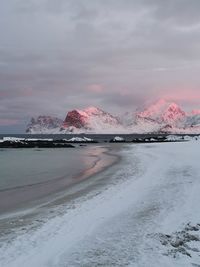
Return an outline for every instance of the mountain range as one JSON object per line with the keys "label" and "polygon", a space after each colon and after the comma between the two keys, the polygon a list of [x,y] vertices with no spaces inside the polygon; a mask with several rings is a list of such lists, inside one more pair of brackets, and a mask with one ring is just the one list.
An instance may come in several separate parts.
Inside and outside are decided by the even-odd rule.
{"label": "mountain range", "polygon": [[40,116],[36,118],[32,118],[30,122],[27,126],[26,132],[34,134],[44,134],[85,133],[95,133],[99,134],[108,133],[116,134],[133,133],[173,133],[196,134],[200,133],[200,110],[196,110],[189,112],[185,112],[180,106],[173,102],[171,102],[161,99],[153,104],[144,108],[131,112],[126,112],[123,116],[119,117],[115,116],[96,107],[89,107],[82,110],[76,109],[68,112],[64,121],[58,118],[49,116]]}

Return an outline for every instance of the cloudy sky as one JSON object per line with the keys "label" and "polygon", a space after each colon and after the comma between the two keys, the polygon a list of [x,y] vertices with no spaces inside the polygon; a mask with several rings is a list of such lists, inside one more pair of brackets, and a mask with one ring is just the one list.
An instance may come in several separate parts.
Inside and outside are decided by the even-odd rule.
{"label": "cloudy sky", "polygon": [[29,118],[40,114],[55,115],[61,118],[65,117],[67,111],[74,108],[83,108],[89,105],[98,106],[108,111],[118,113],[128,110],[133,110],[147,101],[152,101],[162,97],[175,100],[187,108],[198,108],[200,97],[200,0],[194,0],[44,0],[0,0],[0,132],[13,131],[22,131]]}

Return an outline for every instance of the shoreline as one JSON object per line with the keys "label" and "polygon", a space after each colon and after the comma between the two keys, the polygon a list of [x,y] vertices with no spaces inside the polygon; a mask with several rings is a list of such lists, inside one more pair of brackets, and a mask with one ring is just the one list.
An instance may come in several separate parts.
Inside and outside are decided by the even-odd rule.
{"label": "shoreline", "polygon": [[[17,216],[24,213],[26,214],[33,209],[34,210],[42,207],[49,206],[53,203],[61,200],[69,195],[71,200],[72,195],[77,195],[76,191],[82,191],[81,187],[87,187],[87,181],[109,168],[115,164],[120,160],[119,156],[111,152],[114,150],[110,144],[108,145],[90,145],[95,148],[92,155],[92,152],[89,156],[90,159],[95,157],[95,161],[91,161],[91,166],[74,175],[68,179],[66,176],[57,178],[34,184],[31,184],[5,189],[0,190],[0,206],[1,213],[0,216],[0,220],[4,220],[4,218],[11,218]],[[102,152],[94,151],[100,148]],[[16,204],[16,200],[19,196],[18,202]],[[47,190],[44,195],[43,190]],[[8,199],[9,203],[6,203]],[[33,196],[34,192],[36,194]]]}
{"label": "shoreline", "polygon": [[[40,213],[35,217],[31,214],[25,218],[15,218],[11,220],[5,220],[9,229],[2,229],[8,232],[1,236],[2,247],[0,247],[2,256],[0,262],[5,266],[54,266],[79,266],[83,261],[88,266],[100,265],[105,266],[115,266],[117,262],[121,266],[131,265],[136,266],[188,266],[199,263],[200,234],[199,199],[199,164],[198,159],[199,149],[195,141],[186,143],[145,145],[119,146],[120,153],[114,150],[116,146],[112,146],[103,153],[121,155],[121,162],[99,175],[93,175],[94,179],[83,180],[83,185],[88,185],[84,188],[79,186],[79,190],[63,199],[61,203],[57,203],[47,212],[48,206],[41,208]],[[190,240],[183,239],[185,234],[191,239],[197,235],[195,244],[191,244],[197,250],[190,250]],[[173,242],[177,239],[182,241],[175,247]],[[61,205],[65,200],[69,200],[65,204]],[[184,252],[191,256],[190,258]]]}
{"label": "shoreline", "polygon": [[200,139],[200,133],[193,134],[161,133],[152,133],[150,134],[97,134],[67,134],[63,135],[59,134],[39,135],[36,134],[31,136],[27,134],[16,135],[6,136],[0,134],[0,149],[11,148],[9,149],[34,148],[52,148],[56,149],[61,148],[75,148],[76,143],[82,146],[88,144],[118,143],[160,143],[179,142],[183,142],[191,140],[196,140]]}

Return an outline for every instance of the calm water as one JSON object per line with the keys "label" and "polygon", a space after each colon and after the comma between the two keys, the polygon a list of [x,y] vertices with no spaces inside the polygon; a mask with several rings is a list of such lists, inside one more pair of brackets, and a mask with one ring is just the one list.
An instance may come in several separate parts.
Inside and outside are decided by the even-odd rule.
{"label": "calm water", "polygon": [[166,134],[0,134],[0,139],[7,136],[12,137],[31,138],[51,138],[55,140],[64,139],[69,139],[75,136],[80,136],[78,137],[84,136],[88,136],[86,137],[91,138],[99,142],[107,142],[114,138],[116,136],[120,136],[124,138],[125,140],[130,141],[134,139],[134,138],[141,137],[139,138],[151,136],[153,137],[160,136],[166,136]]}
{"label": "calm water", "polygon": [[105,149],[98,145],[89,145],[84,147],[53,149],[4,149],[0,150],[0,213],[8,211],[24,205],[29,202],[37,200],[41,198],[46,197],[63,190],[73,183],[79,182],[79,179],[84,179],[93,172],[94,166],[96,169]]}
{"label": "calm water", "polygon": [[66,176],[70,177],[78,173],[83,169],[89,167],[92,161],[87,158],[91,156],[88,154],[88,148],[82,149],[78,148],[74,149],[46,149],[42,150],[34,149],[8,149],[0,150],[0,190],[10,188],[43,182],[48,180],[55,179],[59,177]]}

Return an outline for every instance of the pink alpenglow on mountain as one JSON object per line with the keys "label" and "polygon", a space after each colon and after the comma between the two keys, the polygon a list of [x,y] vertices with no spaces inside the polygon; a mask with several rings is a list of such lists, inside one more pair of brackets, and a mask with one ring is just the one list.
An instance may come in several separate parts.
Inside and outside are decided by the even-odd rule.
{"label": "pink alpenglow on mountain", "polygon": [[65,129],[69,127],[73,127],[78,128],[76,129],[85,128],[87,124],[87,122],[88,116],[86,114],[82,114],[81,112],[77,110],[75,110],[68,112],[68,113],[64,122],[62,126],[63,129]]}
{"label": "pink alpenglow on mountain", "polygon": [[60,119],[48,116],[40,116],[36,119],[32,119],[27,128],[27,133],[78,133],[115,134],[129,133],[127,134],[136,133],[181,133],[188,134],[192,133],[196,134],[200,134],[200,110],[196,110],[191,112],[186,112],[174,102],[170,102],[162,99],[153,104],[138,111],[126,112],[120,119],[116,116],[114,116],[107,112],[95,107],[90,107],[82,110],[76,109],[68,112],[64,122]]}
{"label": "pink alpenglow on mountain", "polygon": [[183,118],[186,114],[177,104],[172,102],[172,103],[166,101],[162,99],[159,101],[147,108],[143,111],[137,114],[137,117],[140,118],[151,120],[162,123],[173,123],[178,120]]}
{"label": "pink alpenglow on mountain", "polygon": [[64,122],[61,128],[61,131],[66,133],[71,132],[79,133],[84,131],[98,133],[111,133],[116,131],[121,126],[117,118],[117,117],[112,116],[111,114],[100,109],[95,107],[90,107],[83,110],[78,110],[78,109],[68,112],[68,113]]}

